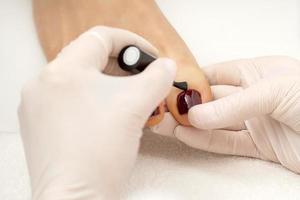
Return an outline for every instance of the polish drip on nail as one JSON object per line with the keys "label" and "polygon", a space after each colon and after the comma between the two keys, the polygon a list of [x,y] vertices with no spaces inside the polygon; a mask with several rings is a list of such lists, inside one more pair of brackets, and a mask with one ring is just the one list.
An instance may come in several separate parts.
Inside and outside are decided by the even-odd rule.
{"label": "polish drip on nail", "polygon": [[200,93],[198,91],[191,89],[190,90],[182,91],[177,97],[177,106],[179,114],[183,115],[184,114],[188,113],[188,110],[192,107],[194,106],[202,103],[202,101]]}

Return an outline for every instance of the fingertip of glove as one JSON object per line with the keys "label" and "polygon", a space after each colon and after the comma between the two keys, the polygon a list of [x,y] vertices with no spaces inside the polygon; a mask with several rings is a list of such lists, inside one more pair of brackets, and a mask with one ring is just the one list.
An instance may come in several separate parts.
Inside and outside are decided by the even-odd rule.
{"label": "fingertip of glove", "polygon": [[208,105],[198,105],[191,108],[188,113],[188,117],[189,121],[191,124],[193,126],[200,129],[209,129],[210,127],[210,123],[208,122],[212,121],[212,117],[211,116],[214,112],[214,110]]}

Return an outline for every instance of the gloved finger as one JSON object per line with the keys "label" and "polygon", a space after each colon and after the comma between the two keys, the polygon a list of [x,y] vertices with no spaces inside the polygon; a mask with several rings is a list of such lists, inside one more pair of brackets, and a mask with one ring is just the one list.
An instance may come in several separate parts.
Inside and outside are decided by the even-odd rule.
{"label": "gloved finger", "polygon": [[[214,99],[219,99],[230,95],[241,91],[244,90],[240,87],[228,85],[213,85],[212,87],[211,85],[212,94],[213,92]],[[245,121],[241,121],[233,125],[226,127],[223,128],[226,130],[231,130],[235,131],[242,130],[246,130],[246,126],[244,122]]]}
{"label": "gloved finger", "polygon": [[232,94],[237,93],[243,90],[243,88],[241,87],[229,85],[212,85],[211,88],[214,99],[218,99],[228,96]]}
{"label": "gloved finger", "polygon": [[237,61],[232,61],[215,64],[202,68],[202,69],[208,80],[211,86],[212,85],[229,85],[240,86],[241,84],[241,74],[239,68],[240,64],[248,61],[243,60],[235,60]]}
{"label": "gloved finger", "polygon": [[[243,59],[226,62],[216,64],[202,68],[202,69],[205,74],[211,85],[234,85],[238,86],[243,84],[243,78],[240,69],[245,68],[252,70],[260,70],[261,76],[263,77],[270,76],[269,71],[277,72],[272,75],[281,75],[279,76],[288,75],[296,75],[295,72],[299,71],[298,76],[300,72],[299,64],[300,66],[300,61],[286,56],[267,56],[265,57],[261,57],[249,59]],[[285,68],[281,68],[284,64]],[[289,74],[292,70],[293,74]],[[251,70],[249,73],[253,73]]]}
{"label": "gloved finger", "polygon": [[[179,124],[178,123],[174,118],[171,113],[167,112],[166,111],[164,118],[158,125],[151,127],[150,128],[151,131],[157,134],[173,137],[174,137],[174,133],[175,129]],[[243,89],[240,87],[233,86],[227,85],[217,85],[211,87],[214,98],[221,98],[240,91]],[[227,130],[245,130],[246,128],[244,122],[239,122],[241,123],[224,128]]]}
{"label": "gloved finger", "polygon": [[[253,85],[246,89],[240,92],[231,95],[208,103],[195,106],[190,109],[188,114],[189,120],[193,126],[202,129],[217,129],[227,127],[245,120],[252,118],[252,117],[267,114],[271,114],[275,109],[285,98],[286,93],[285,88],[289,88],[293,86],[293,82],[291,82],[289,77],[285,78],[277,78],[269,80],[262,80],[257,84]],[[287,86],[286,83],[291,84]]]}
{"label": "gloved finger", "polygon": [[[276,75],[283,76],[289,76],[300,75],[300,61],[294,58],[286,56],[262,56],[264,57],[259,57],[251,59],[248,60],[251,61],[255,67],[256,70],[259,69],[260,75],[263,77],[267,77],[271,75],[274,76],[278,76]],[[272,74],[269,73],[272,72]]]}
{"label": "gloved finger", "polygon": [[130,78],[133,82],[127,89],[130,91],[134,91],[136,95],[135,100],[133,100],[135,105],[135,109],[137,109],[148,117],[153,111],[165,98],[170,91],[176,74],[176,64],[173,60],[165,58],[160,58],[150,64],[143,72],[135,76],[131,76]]}
{"label": "gloved finger", "polygon": [[101,72],[106,67],[108,60],[110,56],[117,56],[120,51],[124,47],[128,45],[135,45],[147,52],[156,56],[159,51],[144,39],[136,34],[129,31],[120,29],[107,27],[103,26],[99,26],[91,29],[84,33],[78,38],[72,42],[61,51],[57,58],[61,61],[67,62],[73,65],[71,67],[92,67],[100,70]]}
{"label": "gloved finger", "polygon": [[175,130],[175,137],[186,144],[192,147],[206,151],[223,154],[236,155],[246,156],[251,157],[259,157],[259,154],[255,145],[248,131],[245,130],[241,131],[216,130],[200,130],[192,127],[188,127],[178,126]]}
{"label": "gloved finger", "polygon": [[158,134],[171,137],[174,137],[174,132],[175,128],[179,125],[177,121],[174,118],[170,112],[166,112],[162,121],[158,124],[152,127],[150,127],[150,130],[155,133]]}

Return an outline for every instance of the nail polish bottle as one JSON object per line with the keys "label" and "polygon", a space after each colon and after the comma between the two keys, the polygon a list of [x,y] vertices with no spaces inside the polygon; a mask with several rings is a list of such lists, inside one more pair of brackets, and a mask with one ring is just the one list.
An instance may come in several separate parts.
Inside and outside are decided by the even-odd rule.
{"label": "nail polish bottle", "polygon": [[119,55],[118,60],[119,65],[122,69],[126,71],[130,71],[135,73],[139,73],[143,71],[149,64],[156,60],[156,58],[144,52],[137,47],[133,45],[129,45],[129,46],[124,47],[121,51]]}
{"label": "nail polish bottle", "polygon": [[[129,71],[136,74],[141,72],[151,63],[157,59],[156,57],[148,54],[143,51],[136,46],[132,45],[131,45],[124,47],[120,52],[118,57],[118,61],[119,65],[123,70],[128,71]],[[188,88],[187,82],[175,82],[174,80],[173,86],[182,90],[187,90]]]}

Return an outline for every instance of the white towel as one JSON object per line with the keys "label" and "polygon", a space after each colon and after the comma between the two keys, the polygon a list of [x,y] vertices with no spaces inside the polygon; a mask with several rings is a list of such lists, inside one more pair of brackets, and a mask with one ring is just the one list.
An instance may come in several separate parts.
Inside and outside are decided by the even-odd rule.
{"label": "white towel", "polygon": [[[192,149],[177,141],[150,133],[146,133],[143,138],[139,156],[131,178],[123,195],[124,199],[131,200],[180,200],[184,199],[195,200],[203,199],[220,200],[263,200],[270,199],[274,200],[287,199],[300,199],[300,176],[295,174],[276,164],[268,162],[245,158],[218,155],[207,153]],[[23,151],[19,134],[0,133],[0,200],[30,200],[29,181]]]}

